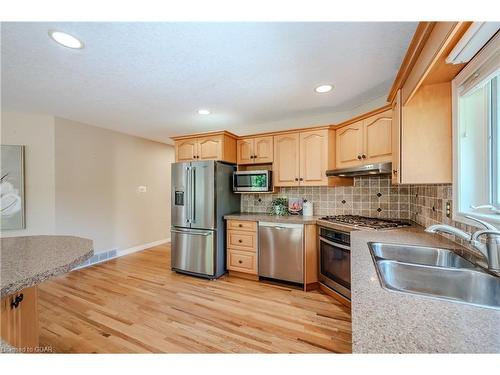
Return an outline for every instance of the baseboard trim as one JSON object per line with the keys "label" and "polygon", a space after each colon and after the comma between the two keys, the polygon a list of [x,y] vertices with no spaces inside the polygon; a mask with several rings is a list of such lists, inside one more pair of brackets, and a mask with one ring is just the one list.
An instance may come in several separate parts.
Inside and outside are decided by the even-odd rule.
{"label": "baseboard trim", "polygon": [[151,248],[153,247],[162,245],[171,241],[171,239],[169,238],[164,239],[140,245],[125,249],[114,249],[97,253],[92,257],[79,266],[74,268],[73,270],[76,270],[88,267],[114,259]]}

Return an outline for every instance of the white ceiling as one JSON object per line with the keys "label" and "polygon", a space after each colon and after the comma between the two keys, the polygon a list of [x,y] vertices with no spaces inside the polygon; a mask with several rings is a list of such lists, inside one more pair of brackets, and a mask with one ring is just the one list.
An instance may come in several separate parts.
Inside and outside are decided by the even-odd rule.
{"label": "white ceiling", "polygon": [[[48,114],[165,142],[169,136],[204,131],[227,129],[238,134],[310,125],[307,121],[327,120],[336,112],[346,111],[386,94],[394,78],[417,24],[411,23],[360,23],[2,23],[1,47],[2,109]],[[65,31],[81,39],[85,44],[84,50],[72,50],[56,44],[47,35],[49,29]],[[335,87],[331,93],[316,94],[313,88],[322,83],[332,83]],[[213,113],[208,116],[197,115],[198,108],[209,108]]]}

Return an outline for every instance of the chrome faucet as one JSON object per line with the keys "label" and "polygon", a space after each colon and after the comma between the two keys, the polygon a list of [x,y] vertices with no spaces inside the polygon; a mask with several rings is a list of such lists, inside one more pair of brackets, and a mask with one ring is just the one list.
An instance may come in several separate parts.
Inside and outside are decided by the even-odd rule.
{"label": "chrome faucet", "polygon": [[[448,234],[454,235],[470,243],[473,248],[481,253],[487,262],[489,270],[497,274],[500,274],[500,230],[491,224],[471,216],[467,216],[465,217],[480,224],[486,229],[477,231],[475,233],[471,234],[449,225],[441,224],[431,225],[424,230],[429,233],[436,233],[440,232]],[[479,239],[482,235],[486,236],[486,243],[482,243]]]}

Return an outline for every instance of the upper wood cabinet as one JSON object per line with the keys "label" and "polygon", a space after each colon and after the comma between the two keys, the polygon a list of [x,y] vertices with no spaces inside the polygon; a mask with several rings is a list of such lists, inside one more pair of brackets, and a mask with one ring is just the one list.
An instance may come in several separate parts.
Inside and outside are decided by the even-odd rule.
{"label": "upper wood cabinet", "polygon": [[254,164],[273,163],[273,136],[266,136],[264,137],[248,138],[244,138],[237,141],[237,164],[241,165],[248,164]]}
{"label": "upper wood cabinet", "polygon": [[391,135],[392,131],[392,111],[387,111],[364,120],[363,124],[364,132],[364,152],[361,157],[367,162],[372,163],[391,161],[392,155],[392,139]]}
{"label": "upper wood cabinet", "polygon": [[401,152],[401,89],[396,94],[395,99],[392,106],[392,136],[391,134],[392,142],[392,183],[397,184],[401,182],[400,176],[401,174],[400,168]]}
{"label": "upper wood cabinet", "polygon": [[390,161],[392,157],[392,112],[387,110],[341,128],[336,131],[336,168],[347,168],[362,164],[376,163]]}
{"label": "upper wood cabinet", "polygon": [[274,161],[273,165],[274,185],[283,187],[286,186],[345,186],[352,185],[352,179],[340,178],[335,177],[331,178],[326,177],[326,170],[333,168],[335,156],[334,149],[334,131],[329,129],[320,129],[296,133],[288,133],[274,136]]}
{"label": "upper wood cabinet", "polygon": [[328,185],[328,177],[325,175],[329,165],[329,143],[331,130],[320,130],[318,131],[300,132],[300,175],[299,180],[301,186],[309,186]]}
{"label": "upper wood cabinet", "polygon": [[447,64],[446,59],[462,37],[471,27],[471,22],[421,22],[417,28],[389,94],[388,100],[392,102],[393,113],[392,130],[393,165],[392,180],[394,184],[439,184],[452,182],[452,106],[451,81],[466,64]]}
{"label": "upper wood cabinet", "polygon": [[336,164],[337,168],[345,168],[357,165],[359,165],[363,151],[363,121],[359,121],[344,127],[336,131],[336,156],[337,162]]}
{"label": "upper wood cabinet", "polygon": [[236,136],[235,136],[228,132],[219,132],[197,136],[177,137],[173,138],[175,141],[175,153],[177,162],[184,162],[200,160],[219,160],[236,163]]}
{"label": "upper wood cabinet", "polygon": [[299,167],[300,161],[299,155],[300,145],[299,146],[300,137],[299,133],[288,133],[274,136],[274,153],[273,174],[274,186],[299,186],[300,165]]}
{"label": "upper wood cabinet", "polygon": [[195,159],[198,154],[198,143],[196,138],[192,138],[194,139],[190,139],[178,141],[175,142],[176,161],[180,162],[185,161],[190,161]]}
{"label": "upper wood cabinet", "polygon": [[[452,131],[451,108],[451,83],[444,83],[421,86],[406,105],[401,105],[397,98],[394,107],[394,118],[398,119],[393,136],[393,143],[399,148],[393,156],[393,183],[410,184],[436,184],[452,182]],[[399,93],[397,97],[402,97]]]}

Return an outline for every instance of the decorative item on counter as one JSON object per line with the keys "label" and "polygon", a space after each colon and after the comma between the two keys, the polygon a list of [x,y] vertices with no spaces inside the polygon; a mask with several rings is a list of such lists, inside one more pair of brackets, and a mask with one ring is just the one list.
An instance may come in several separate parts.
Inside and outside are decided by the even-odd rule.
{"label": "decorative item on counter", "polygon": [[272,200],[269,214],[272,215],[281,216],[285,216],[289,214],[288,211],[288,198],[284,197],[280,198],[277,198]]}
{"label": "decorative item on counter", "polygon": [[303,199],[301,198],[289,198],[288,205],[288,210],[291,215],[298,215],[302,214],[303,204]]}
{"label": "decorative item on counter", "polygon": [[313,203],[306,200],[304,200],[303,203],[303,215],[306,216],[313,216]]}

